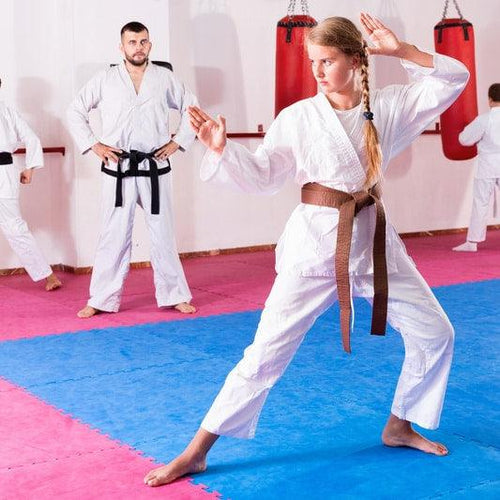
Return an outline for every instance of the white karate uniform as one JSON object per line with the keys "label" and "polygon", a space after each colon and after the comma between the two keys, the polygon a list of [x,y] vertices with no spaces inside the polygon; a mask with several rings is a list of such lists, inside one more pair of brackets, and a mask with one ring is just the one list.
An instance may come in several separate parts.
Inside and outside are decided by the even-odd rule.
{"label": "white karate uniform", "polygon": [[[181,120],[174,139],[184,151],[194,140],[195,135],[190,128],[187,107],[198,104],[196,98],[168,69],[149,63],[145,71],[138,95],[124,62],[98,74],[84,86],[69,108],[67,114],[70,129],[81,152],[86,153],[97,142],[116,147],[128,152],[134,150],[150,153],[167,143],[170,139],[169,120],[169,109],[177,109],[181,114]],[[124,280],[129,270],[133,221],[136,203],[143,207],[151,241],[151,262],[153,269],[157,303],[159,307],[168,306],[190,301],[191,296],[177,252],[173,223],[171,174],[163,174],[159,179],[160,214],[151,214],[151,179],[147,177],[124,177],[122,186],[123,206],[115,207],[116,178],[103,173],[102,198],[103,205],[101,229],[91,281],[89,305],[97,309],[110,312],[118,312]],[[101,110],[102,126],[102,135],[97,139],[89,124],[89,111],[94,108]],[[149,170],[149,163],[145,161],[139,165],[139,170]],[[156,160],[160,169],[166,167],[166,162]],[[122,162],[122,170],[127,171],[129,161]],[[116,171],[117,165],[111,162],[107,167]]]}
{"label": "white karate uniform", "polygon": [[[13,164],[0,165],[0,226],[9,244],[20,260],[29,275],[35,282],[47,277],[52,274],[52,270],[43,256],[26,223],[22,218],[19,205],[20,170]],[[27,124],[15,110],[0,102],[0,152],[12,153],[22,145],[26,147],[26,168],[35,169],[43,166],[43,152],[39,139]]]}
{"label": "white karate uniform", "polygon": [[[202,423],[202,428],[212,433],[247,438],[254,435],[259,415],[268,393],[288,365],[306,333],[316,320],[337,298],[334,263],[338,218],[338,209],[300,203],[292,214],[278,243],[276,268],[278,275],[264,309],[254,342],[245,350],[244,357],[229,374],[223,387]],[[349,192],[362,191],[365,180],[365,156],[362,138],[363,110],[359,105],[344,116],[333,109],[322,93],[312,98],[301,101],[282,111],[269,129],[262,146],[253,154],[241,145],[229,141],[220,157],[210,152],[205,156],[201,172],[202,179],[232,186],[243,192],[276,192],[290,176],[301,186],[310,182]],[[388,321],[404,338],[406,355],[392,407],[393,414],[428,428],[438,426],[453,350],[453,329],[444,312],[412,262],[394,228],[388,222],[386,238],[389,289]],[[445,56],[434,55],[434,68],[425,68],[403,61],[414,82],[408,85],[393,85],[371,93],[371,104],[383,154],[383,170],[395,155],[408,146],[425,128],[457,98],[467,82],[468,72],[461,63]],[[375,207],[371,206],[361,211],[355,218],[350,259],[352,294],[372,299],[373,291],[372,247],[375,222]]]}
{"label": "white karate uniform", "polygon": [[[460,143],[465,146],[477,144],[478,154],[473,189],[473,201],[469,226],[466,240],[473,242],[483,242],[486,238],[487,220],[490,201],[496,187],[500,187],[500,107],[492,107],[490,111],[475,118],[462,132],[459,136]],[[498,205],[496,204],[494,212],[498,212]]]}

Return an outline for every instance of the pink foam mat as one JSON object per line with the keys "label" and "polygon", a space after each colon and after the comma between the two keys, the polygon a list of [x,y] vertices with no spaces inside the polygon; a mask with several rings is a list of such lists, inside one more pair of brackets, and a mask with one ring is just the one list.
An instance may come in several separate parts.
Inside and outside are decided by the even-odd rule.
{"label": "pink foam mat", "polygon": [[206,491],[202,485],[195,485],[187,477],[165,488],[150,488],[143,484],[142,477],[155,465],[151,460],[140,455],[133,450],[105,436],[49,406],[28,393],[4,380],[0,379],[0,498],[4,500],[36,499],[45,500],[60,498],[87,500],[127,498],[134,499],[168,498],[174,500],[215,499],[221,497],[216,493]]}
{"label": "pink foam mat", "polygon": [[130,271],[125,287],[120,312],[116,314],[100,314],[90,319],[84,320],[76,317],[76,312],[86,304],[90,275],[77,275],[61,273],[64,287],[53,292],[45,292],[41,283],[33,283],[26,274],[0,278],[0,293],[3,300],[0,305],[2,318],[0,326],[0,340],[15,339],[44,335],[153,322],[188,319],[202,316],[258,309],[262,307],[274,279],[274,252],[253,253],[190,259],[183,262],[193,296],[193,304],[199,309],[195,316],[182,314],[171,308],[157,309],[154,293],[152,269],[134,269]]}
{"label": "pink foam mat", "polygon": [[[274,252],[267,251],[188,259],[183,263],[193,296],[193,303],[199,309],[195,316],[184,315],[172,309],[160,309],[156,307],[151,269],[132,269],[127,279],[120,312],[116,314],[100,314],[88,320],[76,318],[76,312],[86,304],[90,275],[61,274],[65,287],[54,292],[44,292],[42,283],[33,283],[26,274],[0,278],[0,312],[2,320],[0,326],[0,340],[4,340],[117,326],[125,326],[153,322],[188,319],[194,317],[261,309],[274,280]],[[405,239],[405,243],[420,271],[431,286],[437,286],[500,278],[500,230],[488,232],[487,241],[479,245],[479,251],[475,253],[454,252],[450,249],[464,240],[464,234],[411,238]]]}
{"label": "pink foam mat", "polygon": [[417,237],[405,238],[404,242],[409,253],[415,261],[419,270],[427,281],[430,286],[440,286],[487,280],[500,278],[500,230],[489,230],[487,236],[487,241],[478,244],[478,252],[456,252],[451,249],[465,241],[465,233],[424,237]]}

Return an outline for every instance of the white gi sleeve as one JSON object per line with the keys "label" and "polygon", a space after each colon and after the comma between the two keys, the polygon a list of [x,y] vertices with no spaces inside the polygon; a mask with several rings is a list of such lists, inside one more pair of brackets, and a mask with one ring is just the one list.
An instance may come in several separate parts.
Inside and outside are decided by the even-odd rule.
{"label": "white gi sleeve", "polygon": [[76,143],[79,150],[83,154],[89,151],[91,147],[100,140],[94,134],[90,126],[89,119],[89,112],[93,109],[97,107],[101,99],[101,84],[106,73],[103,70],[94,77],[82,88],[69,106],[67,110],[66,116],[69,129]]}
{"label": "white gi sleeve", "polygon": [[167,94],[167,101],[169,108],[178,110],[181,116],[178,128],[173,139],[179,145],[181,150],[186,150],[194,142],[196,135],[190,125],[189,115],[187,109],[190,106],[198,106],[198,100],[191,91],[170,72],[171,84],[168,89]]}
{"label": "white gi sleeve", "polygon": [[287,134],[287,128],[282,117],[284,113],[283,111],[271,125],[265,137],[262,145],[253,154],[241,144],[228,140],[221,157],[212,151],[207,151],[202,161],[200,176],[203,181],[209,181],[228,186],[240,192],[259,194],[274,194],[283,186],[287,178],[293,175],[295,170],[295,158],[290,141],[291,134]]}
{"label": "white gi sleeve", "polygon": [[465,87],[469,77],[469,73],[466,67],[461,62],[447,56],[439,54],[433,54],[433,62],[434,66],[430,69],[402,59],[402,64],[408,72],[412,83],[400,86],[396,85],[387,87],[381,91],[381,96],[384,101],[386,97],[391,100],[392,157],[396,155],[410,145],[413,140],[456,100]]}
{"label": "white gi sleeve", "polygon": [[481,140],[486,130],[488,123],[488,114],[484,114],[477,117],[470,123],[466,126],[459,136],[459,142],[464,146],[471,146],[475,144]]}
{"label": "white gi sleeve", "polygon": [[43,150],[39,139],[33,131],[20,115],[14,110],[9,108],[9,112],[11,120],[18,142],[24,145],[26,149],[26,168],[39,168],[44,166],[43,158]]}

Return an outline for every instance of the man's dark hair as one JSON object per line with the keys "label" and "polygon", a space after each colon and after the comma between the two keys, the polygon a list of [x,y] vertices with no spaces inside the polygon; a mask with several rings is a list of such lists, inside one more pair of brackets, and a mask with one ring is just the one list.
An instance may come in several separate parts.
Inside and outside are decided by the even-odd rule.
{"label": "man's dark hair", "polygon": [[141,23],[136,21],[132,21],[124,25],[121,30],[120,35],[121,37],[126,31],[130,31],[135,33],[139,33],[143,31],[147,31],[149,35],[149,31],[147,27]]}
{"label": "man's dark hair", "polygon": [[495,102],[500,102],[500,83],[493,83],[489,88],[488,93],[488,97],[494,101]]}

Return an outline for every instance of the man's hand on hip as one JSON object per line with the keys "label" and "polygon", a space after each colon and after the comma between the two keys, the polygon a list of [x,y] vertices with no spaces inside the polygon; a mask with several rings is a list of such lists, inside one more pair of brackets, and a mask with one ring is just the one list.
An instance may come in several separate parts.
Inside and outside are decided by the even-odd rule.
{"label": "man's hand on hip", "polygon": [[163,146],[156,152],[155,157],[156,158],[160,160],[165,160],[179,149],[180,146],[174,141],[172,140]]}
{"label": "man's hand on hip", "polygon": [[110,160],[116,163],[118,162],[118,156],[122,151],[121,149],[109,146],[99,142],[92,146],[92,151],[102,160],[105,165],[108,165]]}

